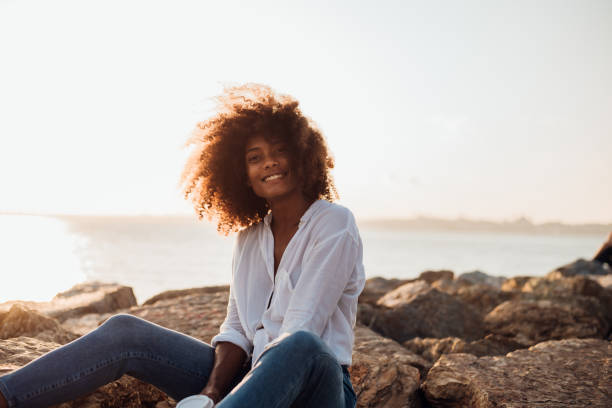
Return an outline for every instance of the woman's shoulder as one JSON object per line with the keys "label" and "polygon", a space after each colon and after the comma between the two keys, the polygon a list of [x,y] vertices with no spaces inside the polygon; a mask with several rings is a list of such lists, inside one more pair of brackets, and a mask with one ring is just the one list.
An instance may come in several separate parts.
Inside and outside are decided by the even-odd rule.
{"label": "woman's shoulder", "polygon": [[354,215],[348,208],[342,205],[323,200],[316,202],[319,206],[318,211],[315,211],[309,222],[312,222],[312,229],[318,231],[327,235],[331,235],[337,233],[347,232],[355,237],[358,236],[358,231]]}

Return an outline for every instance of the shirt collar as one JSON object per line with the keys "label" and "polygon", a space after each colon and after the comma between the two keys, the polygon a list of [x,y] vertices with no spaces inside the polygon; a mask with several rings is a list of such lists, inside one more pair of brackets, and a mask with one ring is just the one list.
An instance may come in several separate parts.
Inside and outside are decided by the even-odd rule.
{"label": "shirt collar", "polygon": [[[311,217],[321,208],[325,206],[325,203],[330,204],[325,200],[320,199],[313,202],[305,212],[300,219],[299,225],[300,227],[306,224]],[[263,220],[265,225],[269,227],[272,220],[272,213],[270,212],[264,216]]]}

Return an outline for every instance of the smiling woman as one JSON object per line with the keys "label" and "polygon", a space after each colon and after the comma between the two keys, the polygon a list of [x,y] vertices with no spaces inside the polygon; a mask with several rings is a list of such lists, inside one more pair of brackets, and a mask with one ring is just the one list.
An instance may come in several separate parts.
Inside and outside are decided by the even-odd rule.
{"label": "smiling woman", "polygon": [[[260,222],[269,210],[269,203],[255,191],[256,186],[252,189],[248,188],[247,169],[256,164],[262,152],[261,146],[254,146],[254,135],[260,144],[264,142],[272,143],[284,150],[283,155],[293,162],[294,177],[302,184],[301,190],[308,202],[320,198],[332,200],[338,197],[330,172],[335,163],[328,151],[326,142],[314,123],[302,114],[297,101],[289,96],[276,94],[271,88],[263,85],[249,84],[227,89],[218,99],[218,115],[198,124],[189,142],[194,148],[181,178],[185,188],[185,196],[191,198],[198,216],[218,219],[218,229],[226,233]],[[258,148],[257,152],[247,151],[247,140],[250,144],[248,149]]]}

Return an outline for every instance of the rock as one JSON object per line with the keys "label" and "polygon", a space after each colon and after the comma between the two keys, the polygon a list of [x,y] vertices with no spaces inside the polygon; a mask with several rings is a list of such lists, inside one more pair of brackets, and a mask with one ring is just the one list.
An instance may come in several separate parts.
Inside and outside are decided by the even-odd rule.
{"label": "rock", "polygon": [[612,289],[612,274],[608,274],[610,275],[584,275],[590,279],[594,280],[600,284],[603,287],[607,289]]}
{"label": "rock", "polygon": [[612,273],[612,272],[608,266],[597,261],[591,261],[583,259],[579,259],[571,263],[560,267],[550,272],[547,276],[562,276],[566,277],[580,275],[607,275]]}
{"label": "rock", "polygon": [[380,277],[375,277],[373,278],[367,279],[363,290],[359,297],[358,303],[375,304],[380,297],[409,281],[405,280],[393,279],[387,279]]}
{"label": "rock", "polygon": [[431,288],[405,299],[404,303],[397,304],[391,308],[385,308],[375,311],[370,327],[382,335],[393,339],[401,343],[415,337],[433,337],[437,338],[452,337],[459,337],[468,340],[475,340],[483,336],[482,315],[470,306],[447,294]]}
{"label": "rock", "polygon": [[429,365],[426,361],[410,352],[394,341],[384,338],[364,327],[357,326],[355,332],[355,345],[353,351],[353,361],[350,368],[351,380],[357,396],[357,407],[395,407],[399,408],[420,407],[421,401],[418,393],[420,382],[419,370],[414,365],[424,367]]}
{"label": "rock", "polygon": [[427,291],[430,287],[428,283],[422,280],[419,280],[404,284],[387,293],[376,302],[377,305],[392,308],[406,302],[415,295]]}
{"label": "rock", "polygon": [[472,285],[466,281],[462,281],[441,279],[436,281],[431,284],[431,287],[450,295],[456,295],[461,288],[467,286]]}
{"label": "rock", "polygon": [[435,282],[439,280],[448,280],[452,281],[454,278],[454,273],[449,270],[439,270],[437,271],[424,271],[419,275],[418,280],[426,281],[430,285]]}
{"label": "rock", "polygon": [[229,290],[225,291],[212,291],[208,293],[202,292],[180,297],[162,300],[145,306],[132,308],[127,312],[165,327],[172,329],[199,339],[208,343],[219,331],[219,327],[225,318],[229,296]]}
{"label": "rock", "polygon": [[504,355],[510,352],[524,347],[524,346],[505,337],[497,335],[489,334],[485,338],[474,341],[468,342],[455,337],[449,337],[440,339],[432,338],[414,338],[401,344],[414,353],[420,355],[427,360],[433,363],[439,359],[441,355],[455,353],[467,353],[479,356],[485,356]]}
{"label": "rock", "polygon": [[229,285],[220,285],[216,286],[211,286],[195,288],[184,289],[178,290],[172,290],[166,291],[154,296],[143,303],[143,306],[151,305],[161,300],[169,300],[174,298],[187,296],[194,295],[215,293],[222,292],[229,292]]}
{"label": "rock", "polygon": [[530,276],[518,276],[507,279],[502,285],[501,288],[502,291],[521,291],[523,287],[532,277]]}
{"label": "rock", "polygon": [[0,305],[0,311],[7,310],[14,304],[20,304],[24,305],[30,309],[35,310],[57,319],[61,322],[70,318],[75,318],[86,314],[95,313],[100,314],[114,312],[137,305],[136,299],[133,293],[132,288],[115,284],[108,284],[96,282],[90,282],[76,285],[69,290],[58,294],[49,302],[29,302],[13,301],[4,303]]}
{"label": "rock", "polygon": [[581,338],[593,337],[602,338],[608,333],[608,326],[604,317],[597,313],[599,306],[595,300],[584,297],[576,297],[562,302],[550,300],[513,300],[502,303],[489,313],[484,319],[485,325],[488,332],[500,335],[509,338],[518,343],[528,346],[547,340],[570,338],[574,337]]}
{"label": "rock", "polygon": [[572,407],[581,406],[606,407],[612,406],[612,346],[609,341],[593,339],[569,339],[571,340],[551,341],[541,343],[527,350],[520,350],[510,353],[505,357],[478,357],[468,354],[450,354],[442,356],[429,372],[427,379],[423,385],[426,399],[432,407],[465,407],[482,408],[505,407]]}
{"label": "rock", "polygon": [[61,326],[58,321],[35,311],[30,310],[19,304],[14,304],[8,312],[0,312],[0,339],[5,339],[23,336],[28,337],[35,337],[41,340],[63,344],[67,343],[77,338],[79,336],[68,331]]}
{"label": "rock", "polygon": [[60,346],[60,344],[53,342],[27,337],[15,337],[7,339],[0,340],[0,375],[11,372],[38,357]]}
{"label": "rock", "polygon": [[551,277],[543,278],[534,278],[528,281],[523,287],[522,292],[532,294],[538,299],[546,299],[559,300],[564,303],[569,299],[579,299],[583,297],[588,297],[593,299],[600,305],[592,313],[598,315],[604,316],[609,327],[612,327],[612,290],[603,287],[595,280],[583,275],[574,275],[576,276],[555,278]]}
{"label": "rock", "polygon": [[486,284],[496,288],[500,289],[502,284],[507,278],[492,276],[487,274],[479,271],[475,271],[462,274],[456,279],[461,282],[466,282],[472,284]]}
{"label": "rock", "polygon": [[495,308],[498,305],[514,297],[513,293],[501,291],[492,285],[476,283],[470,286],[466,286],[460,287],[455,296],[467,304],[471,305],[483,315],[485,315]]}

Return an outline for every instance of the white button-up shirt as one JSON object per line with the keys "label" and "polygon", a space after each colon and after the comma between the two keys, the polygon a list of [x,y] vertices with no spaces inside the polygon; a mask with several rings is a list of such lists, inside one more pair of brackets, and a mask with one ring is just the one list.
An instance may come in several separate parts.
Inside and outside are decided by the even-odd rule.
{"label": "white button-up shirt", "polygon": [[268,214],[263,221],[239,232],[233,256],[233,272],[226,318],[220,329],[220,333],[212,339],[212,345],[226,341],[238,345],[251,357],[253,366],[263,352],[289,334],[299,330],[307,330],[319,336],[335,355],[341,365],[350,365],[351,361],[358,297],[365,285],[365,276],[362,260],[362,245],[358,230],[352,213],[344,207],[319,199],[311,205],[301,218],[298,229],[288,244],[281,259],[275,277],[274,270],[274,240],[270,225],[272,215]]}

